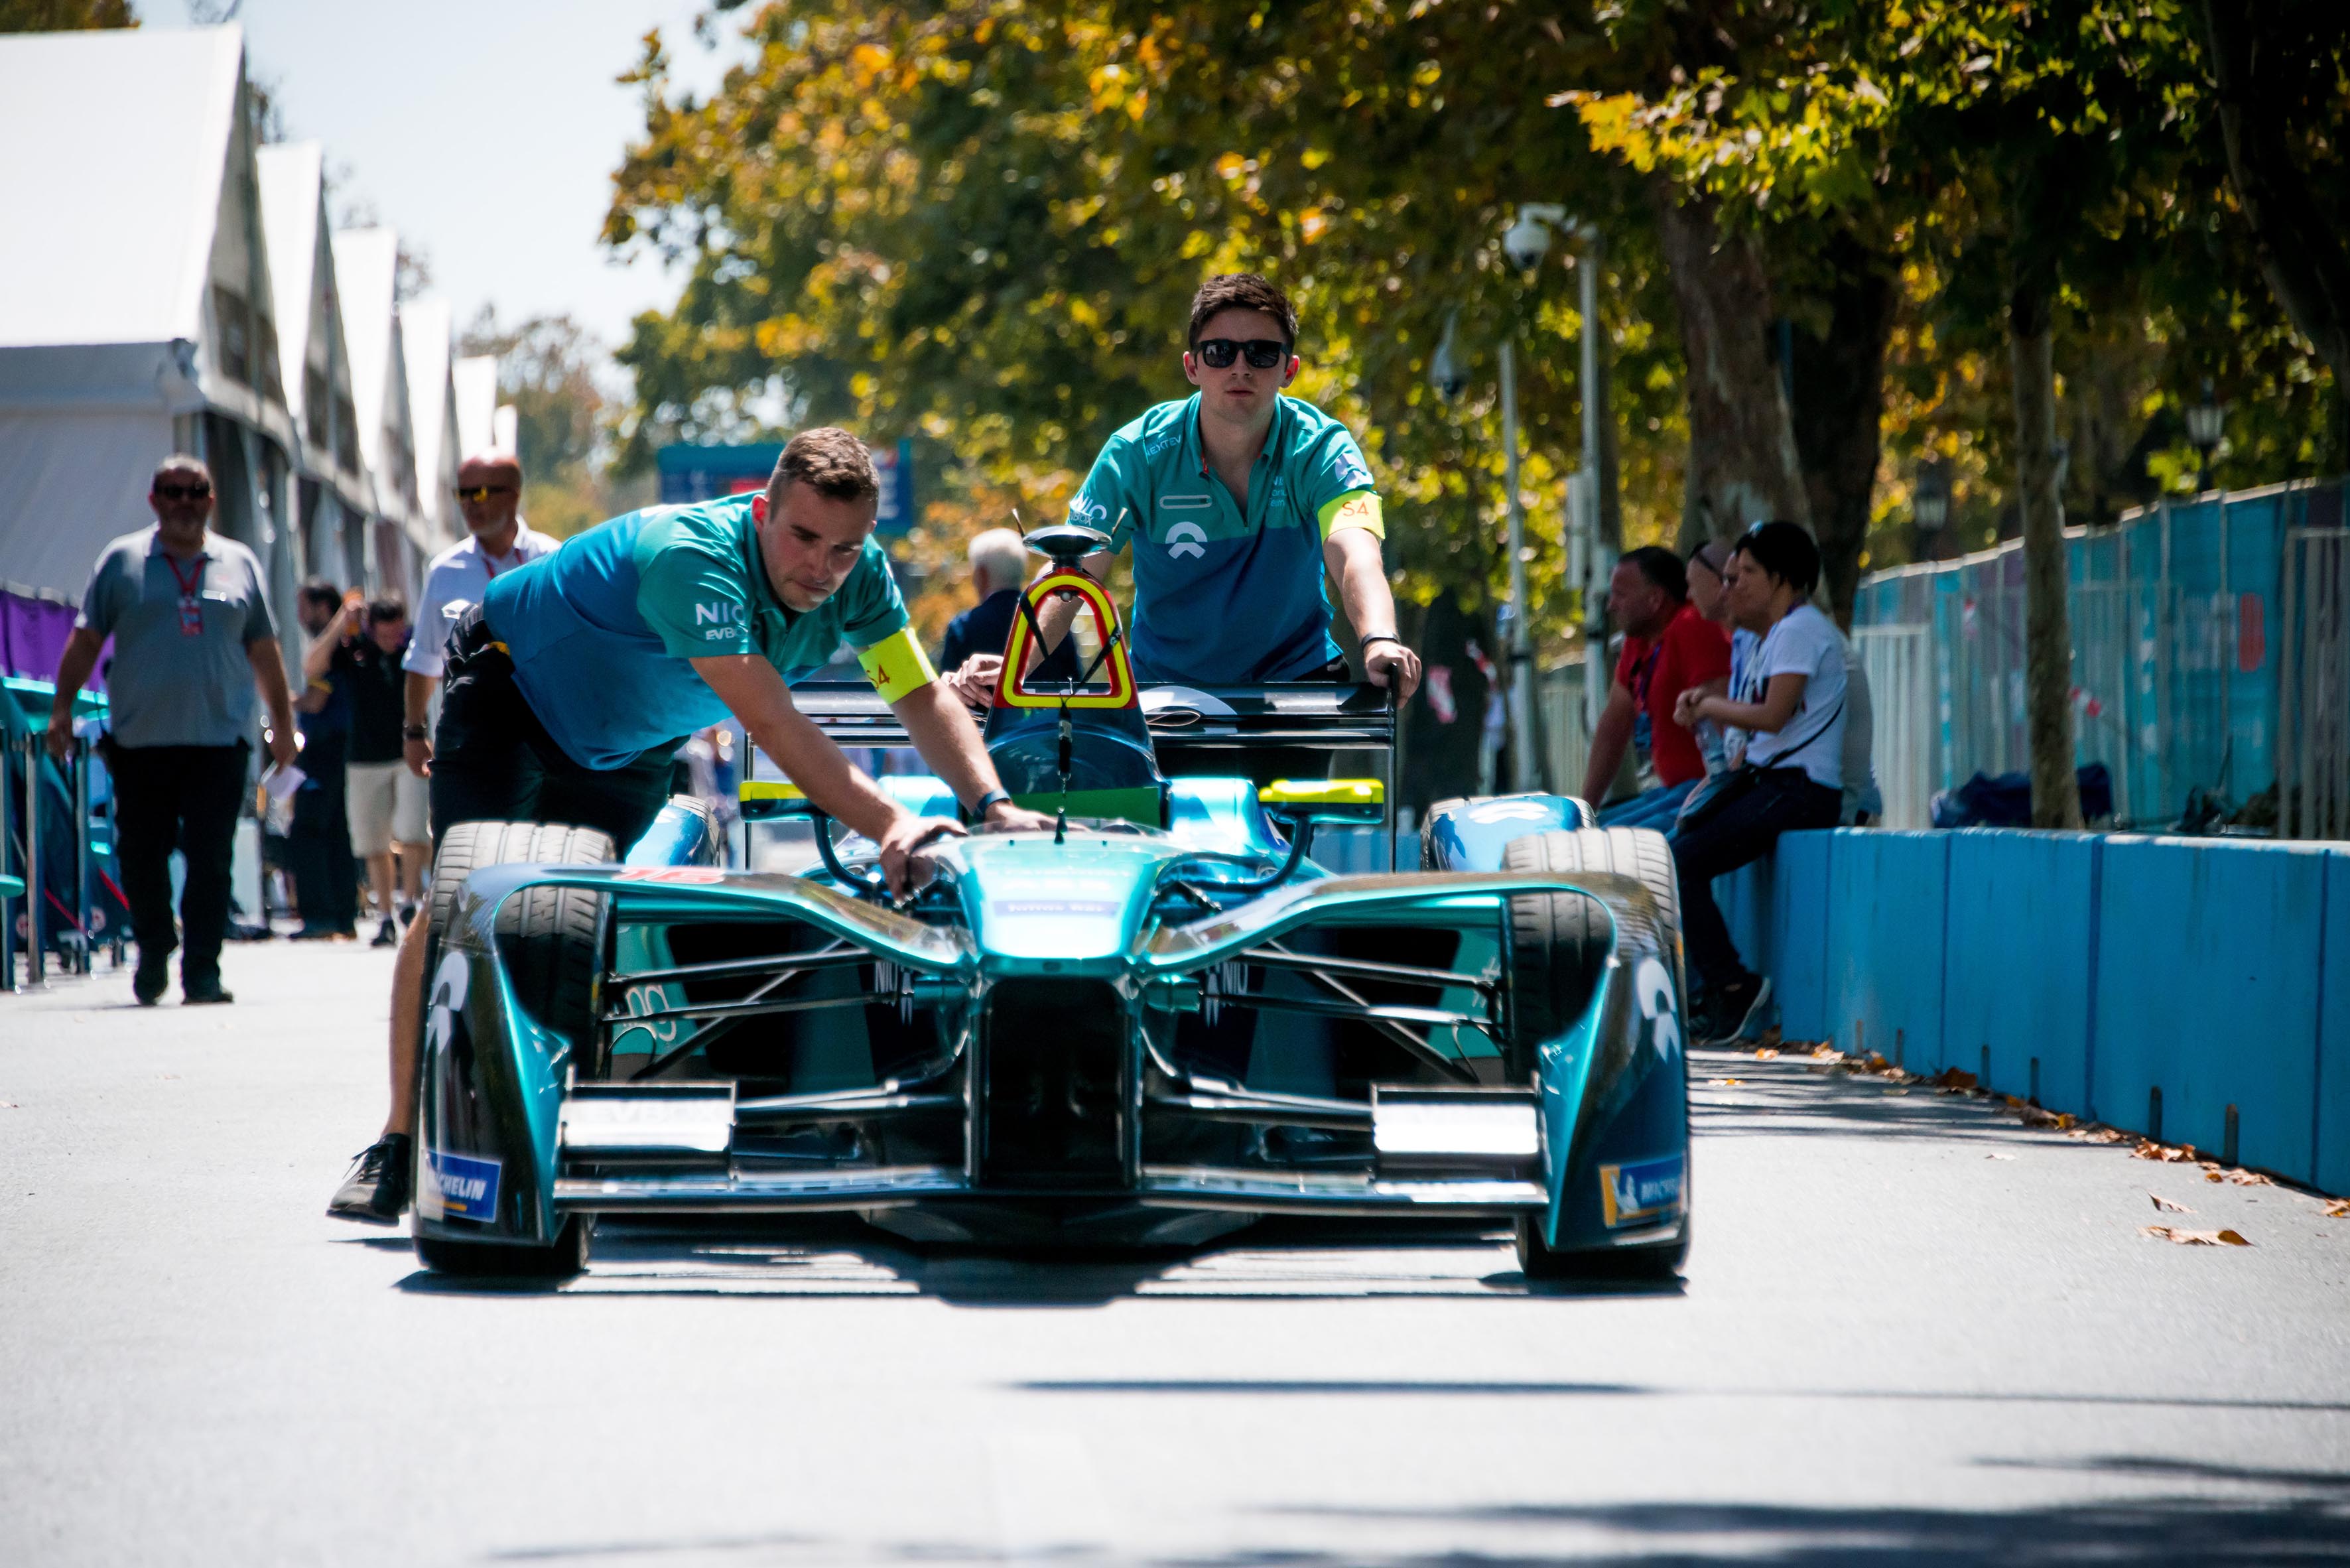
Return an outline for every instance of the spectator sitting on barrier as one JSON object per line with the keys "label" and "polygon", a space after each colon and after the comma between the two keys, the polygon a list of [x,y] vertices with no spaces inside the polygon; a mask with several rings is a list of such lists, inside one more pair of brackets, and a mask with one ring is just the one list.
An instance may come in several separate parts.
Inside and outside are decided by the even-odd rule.
{"label": "spectator sitting on barrier", "polygon": [[[228,921],[234,826],[245,786],[257,689],[268,710],[267,744],[278,766],[294,762],[296,743],[286,671],[257,561],[244,545],[207,532],[214,498],[213,476],[202,460],[181,453],[165,459],[153,474],[149,499],[156,524],[111,541],[97,560],[74,630],[60,658],[46,743],[61,765],[70,757],[72,705],[110,635],[116,649],[109,670],[109,727],[105,753],[116,794],[118,862],[139,952],[132,990],[140,1005],[154,1005],[165,990],[170,955],[185,940],[181,961],[182,1000],[191,1004],[233,1002],[220,981],[219,957]],[[178,931],[173,927],[170,857],[176,846],[186,857]]]}
{"label": "spectator sitting on barrier", "polygon": [[1706,1044],[1744,1036],[1758,1022],[1770,997],[1770,981],[1744,969],[1713,896],[1712,880],[1768,854],[1785,831],[1834,827],[1840,818],[1846,675],[1843,639],[1832,621],[1809,601],[1821,570],[1818,550],[1806,531],[1791,522],[1759,523],[1738,540],[1731,551],[1726,597],[1736,622],[1760,638],[1726,695],[1694,690],[1682,693],[1674,716],[1685,729],[1710,719],[1729,728],[1735,765],[1720,785],[1683,815],[1671,835],[1689,961],[1697,973],[1699,997],[1692,1004],[1693,1037]]}
{"label": "spectator sitting on barrier", "polygon": [[1656,545],[1629,551],[1613,570],[1608,600],[1609,618],[1627,632],[1609,695],[1590,744],[1582,795],[1596,805],[1603,802],[1629,743],[1644,770],[1652,773],[1657,783],[1635,796],[1600,811],[1603,826],[1669,827],[1689,794],[1709,771],[1694,734],[1671,722],[1676,702],[1685,690],[1728,678],[1729,638],[1689,602],[1687,571],[1679,556]]}
{"label": "spectator sitting on barrier", "polygon": [[347,683],[339,679],[332,662],[349,624],[348,613],[359,601],[356,593],[348,602],[336,585],[316,576],[302,584],[297,599],[297,616],[307,638],[304,656],[305,691],[296,705],[303,742],[299,763],[306,776],[295,796],[288,846],[301,921],[294,940],[353,940],[357,913],[357,875],[348,824],[346,792],[353,701]]}
{"label": "spectator sitting on barrier", "polygon": [[390,948],[421,898],[421,874],[431,857],[426,782],[409,769],[404,759],[405,658],[411,636],[405,603],[398,597],[380,597],[360,608],[356,599],[344,607],[331,659],[332,678],[348,694],[351,708],[349,754],[346,771],[348,821],[353,854],[364,862],[379,926],[370,945]]}

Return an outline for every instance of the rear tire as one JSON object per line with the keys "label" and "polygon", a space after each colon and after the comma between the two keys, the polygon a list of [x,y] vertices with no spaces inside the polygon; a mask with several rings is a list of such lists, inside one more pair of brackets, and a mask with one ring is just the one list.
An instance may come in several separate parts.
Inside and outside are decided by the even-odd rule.
{"label": "rear tire", "polygon": [[[1580,1012],[1607,956],[1606,923],[1590,900],[1572,895],[1540,895],[1512,900],[1513,940],[1519,956],[1519,1033],[1539,1042],[1564,1028]],[[1623,876],[1639,881],[1656,902],[1659,942],[1669,956],[1677,983],[1681,981],[1682,936],[1677,879],[1669,844],[1661,834],[1647,829],[1588,828],[1529,835],[1507,845],[1503,869],[1514,872],[1594,872]],[[1538,946],[1547,933],[1580,945],[1582,969],[1549,962],[1546,974],[1533,972],[1526,964],[1543,967]],[[1534,1012],[1525,1012],[1528,993],[1534,997]]]}
{"label": "rear tire", "polygon": [[[517,1000],[536,1022],[572,1041],[575,1050],[593,1048],[596,999],[592,993],[601,961],[608,898],[590,890],[565,888],[533,888],[504,901],[498,913],[495,934]],[[432,945],[425,970],[427,986],[437,971],[442,944],[457,910],[465,880],[475,870],[504,864],[609,865],[619,858],[611,836],[590,828],[511,822],[476,822],[457,825],[448,832],[435,858],[429,904]],[[590,1076],[583,1061],[580,1076]]]}

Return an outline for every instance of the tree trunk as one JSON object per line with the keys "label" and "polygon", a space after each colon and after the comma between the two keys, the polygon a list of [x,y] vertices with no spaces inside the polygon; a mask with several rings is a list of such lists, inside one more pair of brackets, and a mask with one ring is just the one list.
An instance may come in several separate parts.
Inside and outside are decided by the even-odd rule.
{"label": "tree trunk", "polygon": [[1783,387],[1768,348],[1767,327],[1773,316],[1768,276],[1751,236],[1723,231],[1711,199],[1683,193],[1658,176],[1648,187],[1677,304],[1687,368],[1685,384],[1690,433],[1681,540],[1685,548],[1708,536],[1728,540],[1753,523],[1779,517],[1809,526],[1812,519]]}
{"label": "tree trunk", "polygon": [[2018,440],[2017,499],[2021,514],[2026,595],[2026,686],[2033,826],[2078,830],[2083,825],[2074,765],[2067,558],[2062,529],[2050,289],[2036,280],[2019,280],[2010,295],[2009,327]]}
{"label": "tree trunk", "polygon": [[1823,557],[1823,585],[1834,618],[1849,629],[1871,515],[1873,494],[1881,452],[1880,422],[1884,400],[1883,359],[1894,317],[1896,293],[1891,268],[1846,229],[1838,228],[1819,257],[1830,281],[1825,294],[1830,315],[1825,337],[1798,329],[1794,336],[1792,421],[1812,522]]}
{"label": "tree trunk", "polygon": [[2263,89],[2264,66],[2284,67],[2278,56],[2292,43],[2272,26],[2271,36],[2256,36],[2268,8],[2244,5],[2241,0],[2206,0],[2203,8],[2219,114],[2231,178],[2242,212],[2252,231],[2264,275],[2289,317],[2334,373],[2337,401],[2350,402],[2350,247],[2317,197],[2288,144],[2287,104]]}

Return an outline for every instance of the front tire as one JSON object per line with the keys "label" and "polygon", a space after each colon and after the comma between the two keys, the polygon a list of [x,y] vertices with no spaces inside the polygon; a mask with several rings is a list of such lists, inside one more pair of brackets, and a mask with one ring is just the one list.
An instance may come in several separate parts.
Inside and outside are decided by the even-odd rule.
{"label": "front tire", "polygon": [[1515,1224],[1514,1245],[1521,1271],[1528,1280],[1551,1282],[1620,1281],[1661,1282],[1676,1278],[1685,1265],[1690,1244],[1690,1221],[1685,1214],[1677,1241],[1664,1245],[1570,1251],[1553,1249],[1541,1236],[1542,1218],[1539,1214],[1521,1214]]}
{"label": "front tire", "polygon": [[574,1277],[588,1266],[591,1226],[582,1216],[567,1217],[551,1245],[540,1246],[525,1243],[466,1241],[418,1234],[414,1239],[415,1254],[425,1267],[435,1272],[465,1278],[497,1278],[555,1281]]}

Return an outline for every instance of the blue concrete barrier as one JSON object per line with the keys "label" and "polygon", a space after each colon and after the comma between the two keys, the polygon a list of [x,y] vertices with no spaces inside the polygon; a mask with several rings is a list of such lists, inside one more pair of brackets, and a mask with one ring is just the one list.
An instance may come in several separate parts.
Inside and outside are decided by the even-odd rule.
{"label": "blue concrete barrier", "polygon": [[[2091,1105],[2102,1119],[2215,1154],[2227,1152],[2227,1107],[2237,1109],[2236,1158],[2244,1163],[2314,1180],[2323,927],[2328,851],[2314,846],[2115,836],[2103,845]],[[2159,1127],[2152,1106],[2159,1090]]]}
{"label": "blue concrete barrier", "polygon": [[[1951,867],[1944,927],[1945,983],[1941,1056],[1931,1066],[1910,1062],[1913,1071],[1954,1066],[1983,1076],[1988,1057],[1988,1086],[2085,1115],[2090,1104],[2091,955],[2096,938],[2095,879],[2103,841],[2091,836],[2013,830],[1971,829],[1950,835]],[[2043,959],[2037,950],[2053,944],[2054,950]]]}
{"label": "blue concrete barrier", "polygon": [[1978,830],[1941,835],[1844,830],[1785,836],[1774,857],[1716,886],[1744,955],[1773,976],[1785,1036],[1875,1051],[1924,1075],[1954,1066],[1985,1076],[1989,1088],[2202,1150],[2334,1191],[2350,1190],[2350,849],[2312,845]]}
{"label": "blue concrete barrier", "polygon": [[2316,1148],[2315,1185],[2329,1192],[2350,1192],[2350,855],[2337,851],[2328,858],[2326,898],[2319,969],[2319,1007],[2320,1033],[2317,1075],[2313,1095],[2313,1141]]}
{"label": "blue concrete barrier", "polygon": [[1833,835],[1830,849],[1828,921],[1825,962],[1825,1016],[1833,1033],[1851,1050],[1869,1050],[1914,1071],[1935,1073],[1943,1065],[1942,1028],[1950,837],[1950,834],[1880,831]]}

